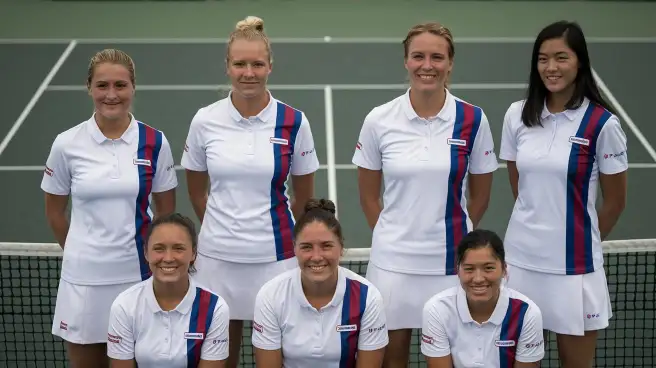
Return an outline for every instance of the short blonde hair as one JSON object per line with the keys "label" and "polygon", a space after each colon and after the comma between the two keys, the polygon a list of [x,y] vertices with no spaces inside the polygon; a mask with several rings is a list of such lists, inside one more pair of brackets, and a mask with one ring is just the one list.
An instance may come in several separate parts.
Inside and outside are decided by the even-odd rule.
{"label": "short blonde hair", "polygon": [[265,44],[268,55],[269,64],[273,64],[273,55],[269,39],[264,30],[264,22],[261,18],[254,16],[249,16],[237,23],[235,29],[231,32],[227,46],[226,58],[226,62],[229,62],[230,48],[233,42],[238,39],[255,40],[262,40]]}
{"label": "short blonde hair", "polygon": [[128,71],[130,75],[130,80],[133,86],[135,86],[135,64],[131,57],[126,53],[117,49],[104,49],[93,56],[90,61],[88,69],[87,87],[90,87],[96,67],[103,63],[110,63],[124,66]]}

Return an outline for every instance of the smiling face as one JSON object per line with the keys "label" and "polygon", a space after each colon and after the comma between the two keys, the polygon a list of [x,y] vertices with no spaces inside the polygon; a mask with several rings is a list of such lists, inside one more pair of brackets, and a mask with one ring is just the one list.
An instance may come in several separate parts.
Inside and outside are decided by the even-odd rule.
{"label": "smiling face", "polygon": [[459,266],[458,275],[461,284],[467,295],[467,298],[470,303],[484,303],[492,301],[498,296],[502,279],[506,271],[504,265],[494,252],[492,246],[484,246],[467,250]]}
{"label": "smiling face", "polygon": [[258,97],[265,93],[267,81],[268,77],[272,70],[267,45],[264,40],[256,39],[237,39],[230,45],[229,52],[229,56],[227,60],[227,73],[231,81],[233,92],[243,98],[251,98]]}
{"label": "smiling face", "polygon": [[579,68],[579,61],[576,54],[567,44],[565,39],[561,37],[547,40],[542,43],[539,50],[537,69],[541,79],[548,91],[552,93],[572,93]]}
{"label": "smiling face", "polygon": [[119,120],[127,117],[130,110],[135,90],[131,78],[130,72],[124,65],[107,62],[95,65],[89,86],[89,94],[92,98],[96,113],[100,115],[107,120]]}
{"label": "smiling face", "polygon": [[323,223],[319,221],[314,221],[306,225],[299,233],[296,240],[295,252],[301,271],[302,278],[305,282],[320,284],[328,281],[332,281],[336,280],[338,273],[338,267],[343,247],[338,236]]}
{"label": "smiling face", "polygon": [[162,283],[173,283],[182,282],[187,279],[190,266],[194,262],[196,257],[189,232],[181,225],[173,223],[165,223],[157,226],[152,232],[149,238],[147,247],[146,258],[153,276],[156,281]]}
{"label": "smiling face", "polygon": [[418,91],[433,92],[445,88],[447,81],[452,69],[453,61],[450,55],[452,54],[450,42],[445,37],[434,34],[430,32],[424,32],[412,37],[407,47],[407,55],[405,61],[405,67],[408,73],[412,89]]}

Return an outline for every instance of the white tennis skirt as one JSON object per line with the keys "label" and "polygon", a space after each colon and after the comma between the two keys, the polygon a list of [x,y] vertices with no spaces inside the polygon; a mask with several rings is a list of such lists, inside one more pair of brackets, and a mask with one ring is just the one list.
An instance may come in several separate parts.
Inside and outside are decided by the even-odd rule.
{"label": "white tennis skirt", "polygon": [[369,263],[366,277],[381,293],[385,308],[388,330],[421,328],[423,307],[428,300],[436,294],[459,284],[459,280],[456,275],[423,275],[399,273],[385,270]]}
{"label": "white tennis skirt", "polygon": [[52,334],[60,337],[66,341],[77,344],[87,344],[106,343],[111,305],[117,296],[122,292],[139,282],[110,285],[76,285],[60,279],[58,289],[52,328]]}
{"label": "white tennis skirt", "polygon": [[254,306],[257,293],[264,284],[276,276],[290,269],[298,267],[298,260],[294,257],[282,261],[266,263],[236,263],[210,258],[197,253],[195,265],[197,271],[193,276],[199,283],[215,293],[225,300],[229,307],[231,320],[239,320],[252,321],[254,314]]}
{"label": "white tennis skirt", "polygon": [[585,331],[598,330],[608,327],[612,314],[612,310],[605,272],[603,268],[591,273],[580,275],[563,275],[538,272],[514,266],[508,264],[508,286],[522,293],[535,302],[542,312],[544,329],[560,334],[583,336]]}

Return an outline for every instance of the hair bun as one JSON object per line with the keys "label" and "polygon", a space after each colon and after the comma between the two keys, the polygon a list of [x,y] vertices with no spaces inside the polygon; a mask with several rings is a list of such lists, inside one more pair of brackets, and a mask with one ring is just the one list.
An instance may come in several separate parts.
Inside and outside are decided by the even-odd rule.
{"label": "hair bun", "polygon": [[245,31],[253,29],[259,32],[264,32],[264,22],[261,18],[254,16],[248,16],[243,20],[239,21],[236,26],[236,30],[241,31]]}
{"label": "hair bun", "polygon": [[311,199],[304,205],[304,212],[308,212],[312,210],[319,209],[327,211],[334,215],[336,212],[335,204],[331,200],[327,199]]}

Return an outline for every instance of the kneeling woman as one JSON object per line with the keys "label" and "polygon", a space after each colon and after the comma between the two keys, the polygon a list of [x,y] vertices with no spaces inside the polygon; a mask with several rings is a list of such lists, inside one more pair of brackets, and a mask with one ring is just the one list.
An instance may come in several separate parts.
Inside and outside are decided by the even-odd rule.
{"label": "kneeling woman", "polygon": [[335,206],[330,200],[311,200],[305,206],[304,213],[296,224],[294,230],[295,245],[294,249],[300,267],[288,271],[271,280],[262,287],[256,296],[252,337],[257,368],[282,368],[335,367],[373,368],[382,366],[384,350],[388,343],[388,335],[381,294],[372,284],[357,274],[338,265],[344,249],[341,227],[335,216]]}
{"label": "kneeling woman", "polygon": [[501,285],[502,278],[506,275],[505,254],[502,241],[495,233],[485,230],[474,230],[463,238],[457,249],[458,276],[460,280],[460,285],[446,290],[432,297],[425,305],[423,311],[421,349],[430,368],[472,367],[473,366],[505,368],[537,367],[544,356],[542,314],[536,304],[520,293]]}
{"label": "kneeling woman", "polygon": [[188,274],[194,271],[193,264],[196,257],[197,237],[193,221],[181,215],[174,214],[157,218],[152,224],[147,239],[146,258],[153,276],[123,292],[112,303],[108,332],[108,353],[111,368],[176,367],[224,368],[228,357],[228,340],[229,308],[222,298],[196,284]]}

